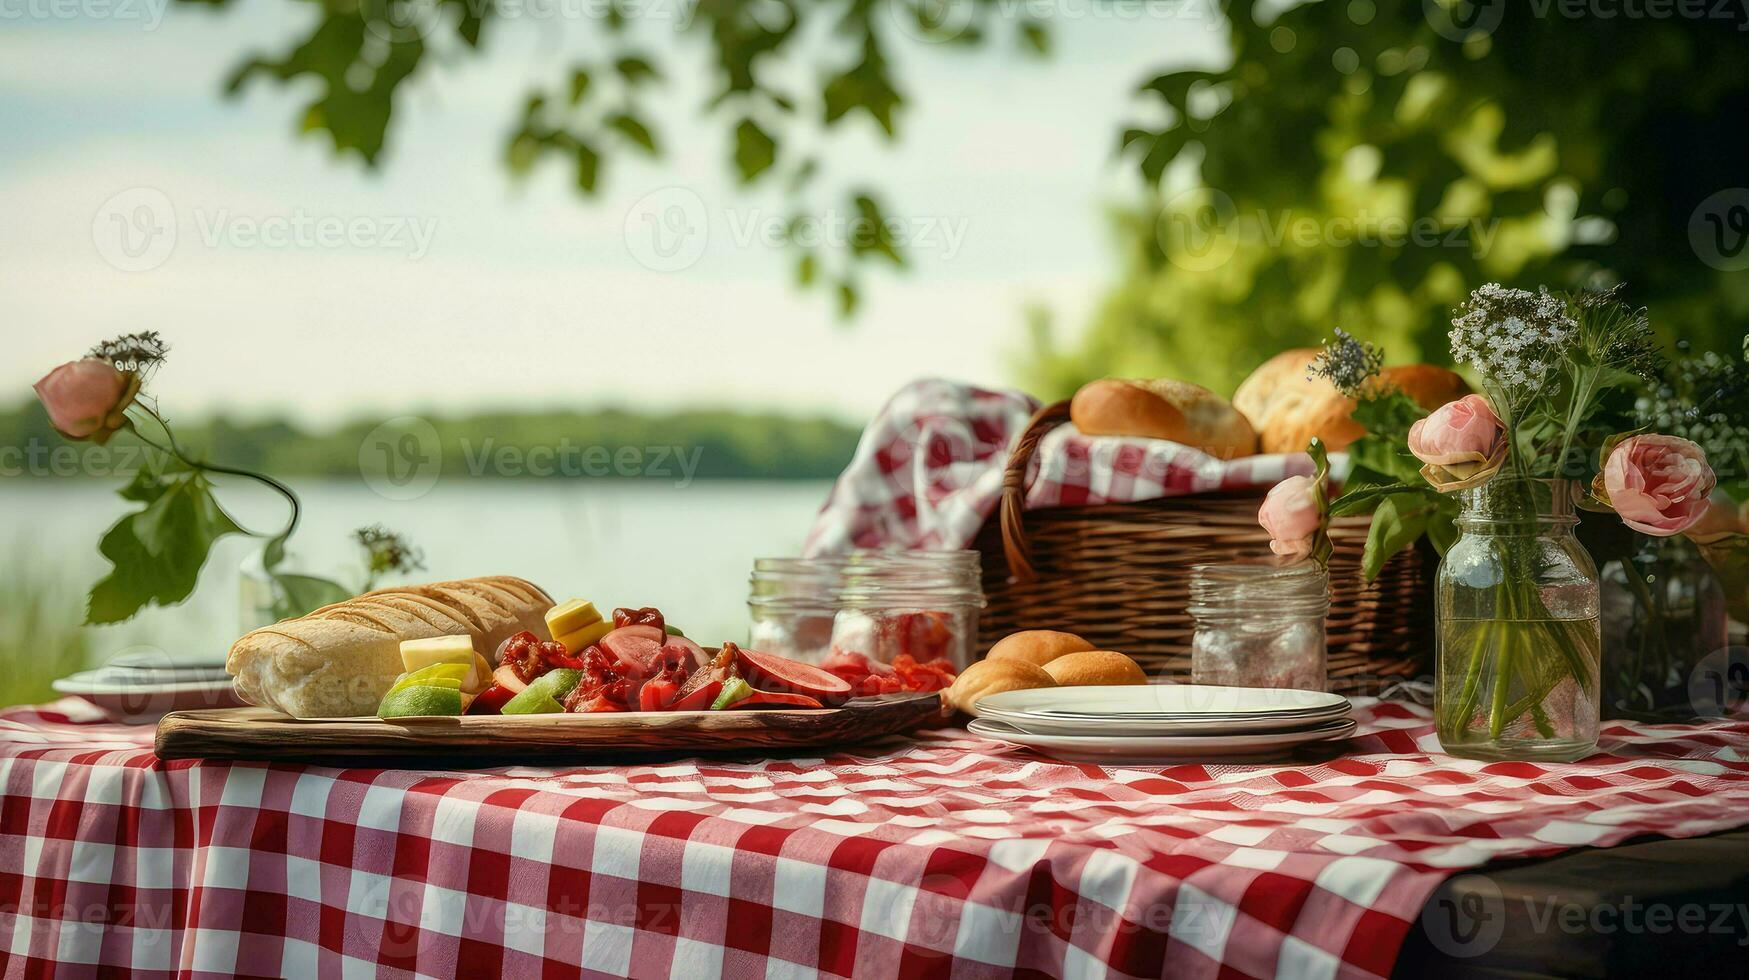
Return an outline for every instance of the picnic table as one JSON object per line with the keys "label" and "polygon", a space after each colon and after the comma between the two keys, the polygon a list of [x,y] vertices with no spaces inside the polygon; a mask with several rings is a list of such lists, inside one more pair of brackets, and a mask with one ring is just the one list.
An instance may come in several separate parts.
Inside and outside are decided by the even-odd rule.
{"label": "picnic table", "polygon": [[1277,764],[1110,767],[1062,763],[952,727],[811,756],[686,758],[617,765],[601,758],[559,766],[402,769],[156,759],[149,728],[108,724],[79,701],[0,711],[0,948],[5,977],[128,971],[143,975],[908,977],[1415,976],[1462,972],[1604,970],[1615,961],[1605,950],[1684,939],[1687,958],[1749,941],[1749,922],[1725,929],[1567,933],[1523,895],[1594,904],[1616,900],[1611,887],[1669,907],[1745,901],[1749,838],[1728,832],[1749,822],[1749,722],[1664,727],[1607,722],[1598,755],[1576,764],[1480,763],[1439,755],[1425,707],[1359,700],[1357,736]]}

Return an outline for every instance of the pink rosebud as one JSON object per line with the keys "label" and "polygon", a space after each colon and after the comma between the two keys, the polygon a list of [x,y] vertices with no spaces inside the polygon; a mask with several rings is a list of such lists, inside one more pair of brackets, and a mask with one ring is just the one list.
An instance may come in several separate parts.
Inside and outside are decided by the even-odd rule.
{"label": "pink rosebud", "polygon": [[1486,399],[1479,395],[1471,394],[1441,407],[1412,425],[1406,441],[1411,453],[1425,464],[1420,473],[1435,489],[1445,492],[1477,486],[1492,478],[1505,462],[1509,443],[1502,423]]}
{"label": "pink rosebud", "polygon": [[1259,511],[1258,518],[1260,524],[1271,536],[1270,548],[1274,554],[1296,558],[1305,558],[1311,554],[1315,535],[1322,521],[1315,493],[1315,485],[1311,477],[1295,475],[1285,479],[1270,489]]}
{"label": "pink rosebud", "polygon": [[34,389],[45,408],[55,429],[70,439],[90,439],[101,444],[125,424],[124,411],[132,401],[139,388],[137,376],[117,369],[108,361],[96,358],[87,358],[59,366],[35,384]]}
{"label": "pink rosebud", "polygon": [[1707,514],[1708,498],[1716,486],[1716,476],[1708,464],[1704,450],[1689,440],[1657,434],[1631,436],[1617,445],[1605,463],[1602,478],[1608,501],[1628,526],[1647,535],[1665,537],[1686,531]]}

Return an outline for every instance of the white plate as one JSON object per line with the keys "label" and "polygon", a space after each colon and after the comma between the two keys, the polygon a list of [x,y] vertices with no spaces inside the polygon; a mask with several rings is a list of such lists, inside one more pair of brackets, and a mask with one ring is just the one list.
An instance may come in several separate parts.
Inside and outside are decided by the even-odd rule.
{"label": "white plate", "polygon": [[1129,736],[1065,736],[1028,733],[998,721],[980,718],[967,725],[971,733],[1025,746],[1060,759],[1105,764],[1154,764],[1202,759],[1221,760],[1276,758],[1296,746],[1312,742],[1346,738],[1357,728],[1353,719],[1339,719],[1309,728],[1295,731],[1235,735]]}
{"label": "white plate", "polygon": [[978,714],[1030,732],[1064,735],[1118,735],[1216,734],[1300,728],[1345,717],[1352,705],[1341,695],[1285,689],[1263,689],[1189,685],[1153,684],[1147,685],[1073,687],[1005,692],[980,699],[976,704]]}
{"label": "white plate", "polygon": [[991,709],[981,701],[978,707],[981,716],[1031,733],[1070,736],[1090,736],[1113,737],[1124,736],[1213,735],[1282,732],[1301,730],[1345,718],[1350,713],[1348,708],[1313,716],[1242,716],[1238,717],[1212,716],[1176,718],[1172,717],[1092,716],[1080,717],[1005,713]]}
{"label": "white plate", "polygon": [[107,668],[78,673],[55,681],[50,685],[58,693],[76,696],[93,704],[114,718],[128,722],[151,721],[170,711],[241,706],[243,702],[235,695],[230,678],[166,683],[143,679],[131,680]]}

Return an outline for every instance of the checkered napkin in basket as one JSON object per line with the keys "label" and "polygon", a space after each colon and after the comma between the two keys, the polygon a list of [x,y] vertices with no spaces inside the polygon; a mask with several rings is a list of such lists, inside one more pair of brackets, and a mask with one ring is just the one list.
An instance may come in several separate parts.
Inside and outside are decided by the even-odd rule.
{"label": "checkered napkin in basket", "polygon": [[1577,765],[1481,764],[1438,755],[1425,708],[1360,703],[1361,735],[1317,763],[1104,768],[1060,762],[950,728],[810,758],[428,772],[156,760],[149,729],[97,723],[91,708],[68,701],[0,712],[0,975],[355,976],[908,977],[1383,977],[1440,879],[1457,869],[1653,834],[1689,837],[1749,823],[1749,722],[1686,727],[1608,724],[1599,755]]}
{"label": "checkered napkin in basket", "polygon": [[[1006,461],[1039,404],[1023,393],[988,390],[942,380],[923,380],[898,391],[864,431],[852,461],[838,479],[807,540],[807,556],[829,555],[855,548],[947,550],[969,547],[981,526],[998,505]],[[1225,461],[1188,446],[1156,439],[1084,436],[1068,423],[1051,431],[1040,443],[1029,472],[1026,509],[1133,502],[1202,492],[1270,487],[1288,475],[1312,473],[1311,459],[1303,454],[1260,455]],[[1332,470],[1340,474],[1346,457],[1332,457]]]}

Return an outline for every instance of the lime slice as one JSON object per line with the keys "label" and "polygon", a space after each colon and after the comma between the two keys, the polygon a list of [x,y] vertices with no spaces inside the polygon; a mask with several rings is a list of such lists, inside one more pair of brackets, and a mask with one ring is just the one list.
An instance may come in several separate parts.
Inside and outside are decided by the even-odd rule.
{"label": "lime slice", "polygon": [[390,690],[389,694],[408,687],[430,685],[459,689],[465,679],[473,673],[476,667],[472,664],[460,664],[440,663],[428,666],[417,671],[400,675]]}
{"label": "lime slice", "polygon": [[414,685],[390,692],[382,699],[377,713],[379,718],[389,718],[427,716],[458,716],[462,713],[463,699],[458,689],[426,685]]}

